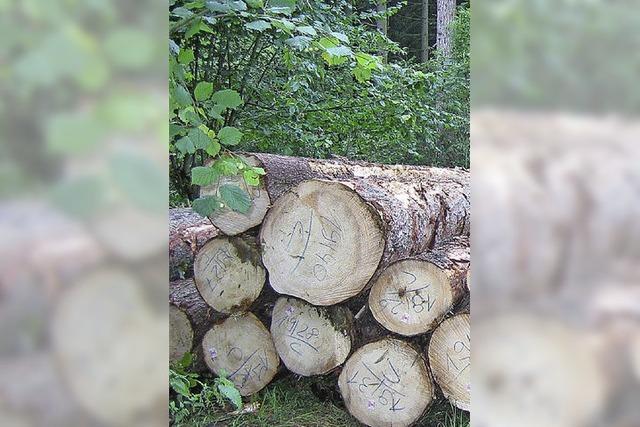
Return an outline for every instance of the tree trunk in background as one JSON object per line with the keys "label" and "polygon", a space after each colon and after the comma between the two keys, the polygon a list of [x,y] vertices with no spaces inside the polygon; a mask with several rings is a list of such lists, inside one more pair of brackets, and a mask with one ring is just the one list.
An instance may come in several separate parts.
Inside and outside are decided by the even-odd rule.
{"label": "tree trunk in background", "polygon": [[429,55],[429,0],[422,0],[422,11],[421,34],[421,62],[427,62]]}
{"label": "tree trunk in background", "polygon": [[[381,18],[376,21],[376,26],[381,33],[386,37],[388,34],[388,19],[386,16]],[[377,4],[376,8],[379,13],[386,12],[387,7],[386,0],[380,0]],[[383,58],[384,62],[387,62],[387,51],[381,51],[380,53]]]}
{"label": "tree trunk in background", "polygon": [[437,48],[443,55],[450,56],[452,45],[452,34],[451,25],[455,15],[456,4],[455,0],[437,0]]}

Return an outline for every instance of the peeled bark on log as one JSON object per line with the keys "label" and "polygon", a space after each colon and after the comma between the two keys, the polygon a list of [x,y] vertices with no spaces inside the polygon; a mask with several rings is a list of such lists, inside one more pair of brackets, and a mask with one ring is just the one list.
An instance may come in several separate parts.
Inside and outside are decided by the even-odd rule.
{"label": "peeled bark on log", "polygon": [[207,303],[217,311],[223,313],[243,312],[247,310],[261,293],[266,279],[266,272],[260,261],[260,254],[256,244],[250,238],[234,237],[219,237],[211,240],[197,253],[194,265],[194,279],[199,292]]}
{"label": "peeled bark on log", "polygon": [[[200,190],[200,196],[205,196],[210,195],[220,197],[219,191],[220,185],[230,184],[238,186],[246,190],[250,197],[252,203],[249,211],[245,214],[234,211],[227,207],[218,210],[211,216],[211,220],[215,226],[219,228],[223,233],[229,236],[234,236],[244,232],[262,223],[264,217],[271,204],[271,200],[268,193],[265,190],[263,181],[260,186],[247,186],[242,175],[235,175],[233,176],[224,176],[214,185],[203,187]],[[252,166],[261,166],[254,156],[242,156],[247,163]]]}
{"label": "peeled bark on log", "polygon": [[307,376],[325,374],[343,363],[346,359],[350,352],[353,338],[353,317],[350,311],[345,307],[336,306],[328,307],[315,307],[301,300],[293,298],[282,297],[277,300],[274,308],[271,325],[271,334],[276,348],[280,357],[287,368],[298,375]]}
{"label": "peeled bark on log", "polygon": [[467,291],[466,281],[470,257],[469,242],[467,237],[459,237],[446,242],[434,250],[418,257],[397,261],[385,269],[375,281],[369,295],[369,307],[376,320],[390,331],[406,336],[412,336],[428,332],[434,328],[454,306]]}
{"label": "peeled bark on log", "polygon": [[440,387],[445,397],[455,406],[466,411],[470,411],[471,353],[470,326],[470,315],[463,313],[444,320],[433,333],[428,348],[428,355],[429,363],[434,379]]}
{"label": "peeled bark on log", "polygon": [[170,280],[184,279],[193,277],[193,264],[195,256],[199,249],[203,247],[206,242],[218,235],[218,231],[208,218],[204,218],[195,212],[190,208],[177,208],[169,210],[169,260]]}
{"label": "peeled bark on log", "polygon": [[422,356],[410,345],[403,341],[391,338],[387,338],[362,346],[351,356],[344,366],[338,380],[339,388],[348,411],[361,422],[369,426],[394,427],[411,425],[423,414],[433,398],[433,385],[428,369]]}
{"label": "peeled bark on log", "polygon": [[331,305],[352,297],[362,291],[378,267],[383,267],[394,261],[427,251],[439,243],[452,237],[469,234],[468,174],[458,170],[450,170],[449,176],[443,175],[437,180],[411,182],[373,179],[335,182],[312,180],[303,182],[279,197],[266,217],[261,230],[260,238],[263,249],[263,262],[270,274],[270,282],[276,291],[302,298],[315,305]]}
{"label": "peeled bark on log", "polygon": [[[221,320],[223,316],[212,309],[203,299],[197,289],[193,279],[186,279],[177,281],[170,282],[169,303],[170,301],[170,318],[170,351],[173,352],[180,342],[188,342],[191,335],[191,345],[189,350],[193,355],[193,361],[190,369],[197,371],[206,370],[201,345],[202,339],[204,335],[215,321]],[[173,317],[172,310],[175,315],[175,308],[186,315],[189,321],[188,328],[182,320],[178,320],[181,316]],[[179,356],[176,360],[180,360]]]}
{"label": "peeled bark on log", "polygon": [[226,375],[235,385],[242,396],[248,396],[262,389],[272,380],[279,367],[279,358],[269,332],[256,316],[251,313],[244,313],[239,315],[234,315],[215,325],[205,334],[202,345],[206,363],[210,370],[218,375]]}

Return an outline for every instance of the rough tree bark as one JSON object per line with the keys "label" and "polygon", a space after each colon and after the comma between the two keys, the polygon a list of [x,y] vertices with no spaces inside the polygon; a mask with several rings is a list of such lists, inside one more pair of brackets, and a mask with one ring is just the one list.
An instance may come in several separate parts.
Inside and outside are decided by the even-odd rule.
{"label": "rough tree bark", "polygon": [[429,0],[422,0],[422,4],[421,15],[422,18],[421,23],[421,61],[426,62],[429,57]]}
{"label": "rough tree bark", "polygon": [[406,257],[425,252],[441,242],[455,236],[469,234],[469,173],[456,169],[445,172],[438,169],[437,174],[422,173],[412,170],[406,175],[419,175],[423,179],[405,180],[392,180],[383,174],[382,180],[374,178],[331,181],[312,180],[303,182],[279,197],[268,214],[261,229],[260,239],[263,249],[263,262],[270,274],[270,283],[276,291],[301,298],[315,305],[332,305],[358,294],[372,277],[377,268]]}
{"label": "rough tree bark", "polygon": [[370,309],[377,321],[388,330],[406,336],[412,336],[425,333],[433,329],[467,292],[467,276],[470,259],[469,238],[460,236],[445,242],[434,250],[413,258],[401,260],[392,264],[383,271],[373,284],[368,300]]}
{"label": "rough tree bark", "polygon": [[437,0],[437,48],[443,55],[450,56],[452,47],[452,32],[451,25],[454,19],[456,6],[456,0]]}
{"label": "rough tree bark", "polygon": [[428,369],[422,356],[410,345],[403,341],[391,338],[386,338],[366,345],[357,350],[345,364],[338,380],[338,385],[348,411],[360,421],[368,426],[408,426],[415,422],[424,412],[433,398],[433,385]]}
{"label": "rough tree bark", "polygon": [[190,208],[177,208],[169,210],[169,260],[170,280],[175,280],[193,277],[193,263],[195,256],[199,249],[203,247],[206,242],[218,235],[218,231],[209,219],[203,217],[196,213]]}
{"label": "rough tree bark", "polygon": [[287,368],[296,374],[306,376],[324,374],[344,363],[351,350],[353,338],[353,317],[348,308],[340,306],[324,307],[315,307],[301,300],[293,298],[281,297],[276,303],[273,312],[271,327],[271,334],[280,357]]}
{"label": "rough tree bark", "polygon": [[444,320],[433,333],[428,348],[428,360],[434,378],[440,387],[445,397],[455,406],[466,411],[470,411],[471,351],[470,326],[470,314],[462,313]]}

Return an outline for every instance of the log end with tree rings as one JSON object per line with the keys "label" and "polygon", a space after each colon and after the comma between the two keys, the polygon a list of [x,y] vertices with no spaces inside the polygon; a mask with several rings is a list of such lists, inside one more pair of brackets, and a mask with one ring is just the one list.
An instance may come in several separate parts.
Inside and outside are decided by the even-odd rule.
{"label": "log end with tree rings", "polygon": [[184,355],[186,353],[191,351],[193,344],[194,334],[193,329],[187,315],[177,307],[173,305],[170,305],[169,310],[169,348],[170,352],[169,357],[170,363],[174,363],[180,360]]}
{"label": "log end with tree rings", "polygon": [[257,298],[262,290],[266,277],[265,269],[261,266],[259,251],[250,240],[237,237],[219,237],[211,240],[197,253],[194,265],[194,279],[199,292],[204,300],[217,311],[223,313],[229,313],[246,311]]}
{"label": "log end with tree rings", "polygon": [[233,382],[242,396],[248,396],[262,389],[272,380],[279,367],[279,358],[269,332],[256,316],[251,313],[244,313],[237,315],[233,315],[211,328],[204,336],[202,346],[206,363],[210,370],[218,375],[226,376]]}
{"label": "log end with tree rings", "polygon": [[454,406],[466,411],[470,411],[471,352],[470,331],[470,314],[463,313],[444,320],[433,332],[428,348],[428,359],[434,379],[440,387],[444,395]]}
{"label": "log end with tree rings", "polygon": [[[251,200],[251,206],[246,214],[234,211],[226,206],[218,210],[210,217],[211,221],[220,231],[226,235],[231,236],[237,235],[261,224],[270,206],[271,201],[263,181],[261,178],[259,186],[250,186],[246,183],[242,174],[229,176],[222,176],[216,184],[200,188],[200,197],[209,196],[213,196],[220,197],[220,187],[224,185],[233,185],[239,187],[247,192]],[[254,156],[242,156],[243,160],[250,166],[258,167],[262,165]]]}
{"label": "log end with tree rings", "polygon": [[347,360],[339,377],[339,388],[348,411],[361,422],[369,426],[393,427],[408,426],[415,422],[424,412],[433,399],[433,386],[428,369],[422,356],[410,345],[403,341],[391,338],[387,338],[362,346]]}
{"label": "log end with tree rings", "polygon": [[275,346],[282,361],[289,370],[299,375],[308,376],[327,373],[343,363],[351,351],[352,339],[353,317],[348,308],[339,306],[325,307],[316,307],[298,299],[282,297],[276,301],[272,317],[271,332]]}
{"label": "log end with tree rings", "polygon": [[358,294],[365,286],[375,271],[383,254],[385,243],[383,227],[377,213],[353,190],[341,183],[310,180],[301,183],[279,197],[265,219],[261,231],[264,264],[270,275],[270,283],[277,292],[301,298],[315,305],[332,305]]}
{"label": "log end with tree rings", "polygon": [[369,295],[369,307],[376,320],[388,330],[406,336],[412,336],[428,332],[450,311],[455,301],[456,296],[451,286],[449,277],[441,268],[427,261],[409,259],[396,262],[385,269],[375,282]]}

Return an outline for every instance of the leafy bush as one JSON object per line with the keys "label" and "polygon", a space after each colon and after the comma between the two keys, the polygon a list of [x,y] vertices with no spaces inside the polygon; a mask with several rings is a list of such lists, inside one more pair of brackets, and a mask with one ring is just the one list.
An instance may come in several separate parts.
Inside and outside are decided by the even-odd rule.
{"label": "leafy bush", "polygon": [[201,381],[198,374],[186,371],[193,361],[191,353],[186,353],[183,359],[169,369],[169,384],[175,395],[169,402],[170,415],[173,423],[179,425],[186,421],[195,413],[202,411],[224,406],[227,401],[231,403],[239,410],[242,406],[242,399],[233,382],[223,376],[216,377],[212,382],[206,381]]}
{"label": "leafy bush", "polygon": [[[468,167],[469,161],[469,52],[468,11],[462,10],[455,24],[454,53],[452,61],[437,57],[424,65],[403,61],[386,62],[385,58],[390,52],[395,57],[404,55],[402,49],[375,29],[374,22],[382,16],[371,1],[359,2],[357,8],[347,1],[323,2],[298,2],[294,0],[216,1],[175,1],[171,7],[170,74],[171,116],[171,200],[180,204],[197,197],[197,185],[217,185],[221,176],[242,174],[248,185],[256,185],[264,171],[245,164],[233,151],[259,151],[313,157],[326,157],[332,154],[378,162]],[[221,207],[242,208],[247,195],[241,187],[225,196],[221,194],[195,203],[193,207],[205,215]],[[397,12],[398,6],[385,11],[386,16]]]}

